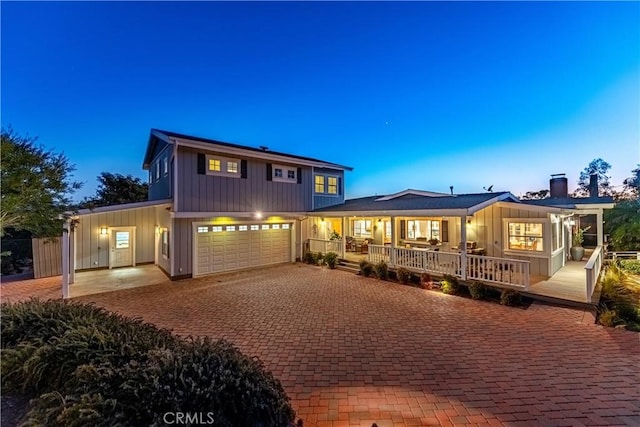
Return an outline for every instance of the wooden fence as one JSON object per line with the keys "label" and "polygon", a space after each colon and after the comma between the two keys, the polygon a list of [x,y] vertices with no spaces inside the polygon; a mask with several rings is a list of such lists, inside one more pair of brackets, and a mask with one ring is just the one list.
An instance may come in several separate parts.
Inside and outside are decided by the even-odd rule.
{"label": "wooden fence", "polygon": [[34,278],[40,278],[60,275],[62,274],[61,247],[61,238],[52,239],[50,238],[32,238],[33,260],[33,266]]}

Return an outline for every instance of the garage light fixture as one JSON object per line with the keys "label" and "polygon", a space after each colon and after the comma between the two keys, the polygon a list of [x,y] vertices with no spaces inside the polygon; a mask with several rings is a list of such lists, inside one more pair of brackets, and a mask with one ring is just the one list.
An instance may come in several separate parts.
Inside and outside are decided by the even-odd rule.
{"label": "garage light fixture", "polygon": [[104,235],[103,236],[108,234],[108,228],[106,227],[101,227],[100,230],[100,235]]}
{"label": "garage light fixture", "polygon": [[256,218],[258,219],[262,219],[262,213],[260,212],[256,212],[255,215]]}

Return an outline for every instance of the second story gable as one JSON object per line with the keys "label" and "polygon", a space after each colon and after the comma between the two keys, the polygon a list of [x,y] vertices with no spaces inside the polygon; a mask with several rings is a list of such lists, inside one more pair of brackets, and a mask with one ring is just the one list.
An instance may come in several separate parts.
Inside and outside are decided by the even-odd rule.
{"label": "second story gable", "polygon": [[[174,211],[185,212],[235,213],[240,212],[307,212],[319,207],[329,206],[344,202],[344,172],[353,168],[306,157],[271,151],[265,147],[255,148],[206,139],[164,131],[152,130],[143,167],[149,171],[150,200],[174,198]],[[170,170],[164,175],[165,163]]]}

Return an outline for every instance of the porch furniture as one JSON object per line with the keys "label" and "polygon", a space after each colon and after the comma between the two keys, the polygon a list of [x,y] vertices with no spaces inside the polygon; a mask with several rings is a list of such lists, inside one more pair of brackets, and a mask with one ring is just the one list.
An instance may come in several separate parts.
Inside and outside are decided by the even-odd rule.
{"label": "porch furniture", "polygon": [[363,254],[368,254],[368,248],[369,242],[366,238],[362,244],[361,243],[360,249],[360,253]]}
{"label": "porch furniture", "polygon": [[356,243],[353,237],[349,236],[347,236],[345,237],[346,241],[346,251],[356,252]]}

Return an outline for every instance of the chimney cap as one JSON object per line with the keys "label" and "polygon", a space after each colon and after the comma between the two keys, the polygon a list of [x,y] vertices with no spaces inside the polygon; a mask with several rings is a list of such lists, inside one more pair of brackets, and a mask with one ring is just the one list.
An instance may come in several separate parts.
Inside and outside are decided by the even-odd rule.
{"label": "chimney cap", "polygon": [[567,175],[564,173],[558,173],[554,174],[551,174],[552,179],[553,178],[557,178],[564,177]]}

